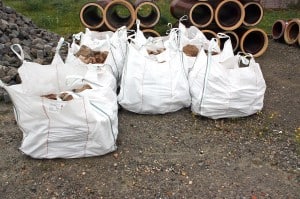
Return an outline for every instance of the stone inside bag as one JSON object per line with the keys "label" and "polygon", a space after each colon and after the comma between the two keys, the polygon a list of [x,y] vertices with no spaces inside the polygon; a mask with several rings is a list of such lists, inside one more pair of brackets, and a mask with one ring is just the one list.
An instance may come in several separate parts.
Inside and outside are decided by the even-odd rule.
{"label": "stone inside bag", "polygon": [[197,46],[189,44],[185,45],[183,48],[183,52],[188,56],[192,57],[196,57],[198,55],[199,51],[199,48],[198,50]]}
{"label": "stone inside bag", "polygon": [[108,55],[108,51],[94,51],[90,48],[84,45],[82,45],[79,50],[75,55],[76,56],[82,61],[87,64],[103,64],[105,61]]}
{"label": "stone inside bag", "polygon": [[80,87],[73,89],[72,92],[62,92],[58,94],[54,94],[52,93],[47,95],[43,95],[40,97],[44,97],[52,100],[67,101],[70,101],[74,99],[74,98],[72,94],[77,93],[83,92],[83,91],[88,89],[92,89],[92,88],[89,84],[85,84]]}

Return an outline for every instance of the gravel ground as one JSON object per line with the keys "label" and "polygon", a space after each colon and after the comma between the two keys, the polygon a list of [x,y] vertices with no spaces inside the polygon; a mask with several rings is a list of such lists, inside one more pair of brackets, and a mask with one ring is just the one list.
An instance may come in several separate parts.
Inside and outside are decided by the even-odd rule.
{"label": "gravel ground", "polygon": [[300,135],[300,63],[300,48],[274,42],[271,40],[267,51],[262,57],[255,59],[260,63],[267,85],[264,108],[261,113],[246,118],[236,119],[213,120],[193,116],[188,108],[174,113],[163,115],[138,115],[121,109],[119,113],[119,125],[118,150],[105,156],[79,159],[73,159],[35,160],[21,153],[18,149],[22,139],[22,134],[15,122],[12,110],[12,104],[0,102],[0,198],[96,198],[247,198],[288,198],[295,199],[300,198],[300,145],[298,136],[298,145],[296,134]]}

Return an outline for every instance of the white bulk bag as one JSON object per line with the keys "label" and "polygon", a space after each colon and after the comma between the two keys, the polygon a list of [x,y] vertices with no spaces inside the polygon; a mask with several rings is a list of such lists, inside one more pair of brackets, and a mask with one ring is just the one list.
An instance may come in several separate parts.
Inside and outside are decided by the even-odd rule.
{"label": "white bulk bag", "polygon": [[[76,57],[72,52],[76,47],[77,49],[77,45],[73,43],[70,48],[70,44],[69,46],[69,50],[67,55],[66,62],[69,65],[77,66],[81,66],[82,68],[86,68],[86,73],[83,78],[87,81],[93,82],[97,84],[102,86],[109,87],[114,91],[116,92],[117,88],[117,81],[113,73],[111,65],[107,64],[86,64]],[[83,77],[81,76],[80,76],[78,77]]]}
{"label": "white bulk bag", "polygon": [[135,113],[150,114],[161,114],[169,112],[173,112],[190,105],[190,96],[187,76],[187,72],[184,70],[182,58],[182,53],[178,47],[178,36],[176,30],[170,33],[168,40],[166,40],[164,46],[166,50],[157,55],[148,55],[147,48],[148,43],[153,48],[153,44],[149,39],[146,45],[142,45],[134,40],[129,44],[127,59],[124,67],[118,100],[119,104],[124,108]]}
{"label": "white bulk bag", "polygon": [[[119,81],[121,77],[124,64],[126,58],[127,48],[127,30],[125,26],[115,31],[116,32],[106,31],[102,32],[92,31],[87,28],[86,29],[85,33],[79,33],[73,35],[73,41],[66,60],[67,63],[72,63],[76,60],[82,64],[85,64],[78,58],[74,56],[77,53],[81,46],[85,45],[94,51],[107,51],[108,55],[105,61],[102,65],[104,67],[114,75],[117,81]],[[75,44],[78,39],[80,44]]]}
{"label": "white bulk bag", "polygon": [[118,133],[117,104],[116,94],[110,89],[106,87],[94,87],[77,94],[73,94],[74,99],[70,101],[64,101],[52,100],[44,97],[29,95],[24,92],[22,85],[5,86],[0,80],[0,86],[7,90],[13,102],[15,111],[15,118],[19,127],[23,133],[23,138],[20,150],[26,154],[34,158],[44,158],[48,159],[55,158],[77,158],[102,155],[116,150],[116,140]]}
{"label": "white bulk bag", "polygon": [[[64,62],[59,54],[59,50],[63,44],[64,40],[62,37],[58,43],[54,57],[51,64],[47,65],[43,65],[33,62],[29,62],[24,59],[24,54],[22,49],[19,44],[15,44],[10,47],[22,62],[22,66],[18,68],[18,72],[22,81],[22,89],[26,94],[31,95],[44,95],[52,93],[57,93],[66,90],[73,89],[66,84],[66,79],[68,75],[76,75],[83,76],[86,74],[87,68],[79,65],[68,64]],[[20,52],[18,53],[16,50],[17,47]]]}
{"label": "white bulk bag", "polygon": [[215,119],[222,118],[230,118],[248,116],[260,111],[263,107],[263,102],[266,85],[259,64],[255,62],[254,57],[248,54],[246,56],[239,54],[234,56],[231,44],[230,37],[225,44],[222,52],[216,55],[212,55],[212,46],[218,45],[215,39],[212,40],[208,55],[205,54],[204,50],[201,51],[193,68],[189,75],[189,80],[192,99],[192,104],[191,108],[193,113]]}

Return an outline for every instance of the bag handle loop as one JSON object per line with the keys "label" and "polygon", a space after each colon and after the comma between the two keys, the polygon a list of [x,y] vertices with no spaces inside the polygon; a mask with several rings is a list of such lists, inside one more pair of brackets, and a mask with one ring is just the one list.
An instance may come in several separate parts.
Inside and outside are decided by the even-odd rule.
{"label": "bag handle loop", "polygon": [[211,54],[212,52],[216,52],[219,53],[220,51],[220,50],[217,39],[216,38],[212,38],[209,43],[208,49],[208,53]]}
{"label": "bag handle loop", "polygon": [[[23,62],[24,60],[24,52],[20,44],[15,44],[11,45],[10,49],[11,47],[11,49],[19,59]],[[19,54],[16,49],[14,48],[17,47],[20,52]]]}
{"label": "bag handle loop", "polygon": [[217,33],[218,38],[225,38],[230,39],[230,36],[224,33],[218,32],[220,33]]}
{"label": "bag handle loop", "polygon": [[182,21],[187,21],[188,20],[188,16],[187,15],[183,15],[179,20],[180,23],[184,22]]}
{"label": "bag handle loop", "polygon": [[168,29],[166,32],[166,35],[169,35],[171,31],[173,28],[173,27],[172,23],[168,23],[167,25]]}
{"label": "bag handle loop", "polygon": [[246,57],[253,58],[253,55],[250,53],[248,53],[240,51],[237,53],[237,55]]}
{"label": "bag handle loop", "polygon": [[60,53],[59,52],[64,43],[64,39],[65,38],[61,37],[57,44],[56,51],[56,53]]}
{"label": "bag handle loop", "polygon": [[74,34],[72,36],[73,42],[76,40],[80,41],[82,37],[84,34],[83,32],[78,32],[80,33]]}
{"label": "bag handle loop", "polygon": [[4,84],[0,78],[0,87],[4,88],[6,86],[5,83]]}
{"label": "bag handle loop", "polygon": [[251,53],[247,53],[239,51],[237,54],[239,58],[238,63],[240,68],[241,67],[249,67],[252,59],[253,59],[253,55]]}

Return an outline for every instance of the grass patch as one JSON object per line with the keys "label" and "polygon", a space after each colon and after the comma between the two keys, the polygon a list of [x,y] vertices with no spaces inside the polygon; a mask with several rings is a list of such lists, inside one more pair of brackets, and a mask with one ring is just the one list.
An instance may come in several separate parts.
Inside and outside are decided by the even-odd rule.
{"label": "grass patch", "polygon": [[294,18],[299,18],[300,14],[300,9],[292,8],[294,9],[290,9],[270,10],[265,10],[264,16],[260,24],[257,25],[257,27],[261,28],[269,34],[273,33],[272,32],[272,27],[275,21],[280,19],[283,20],[288,20]]}
{"label": "grass patch", "polygon": [[44,0],[4,0],[4,5],[14,8],[17,12],[21,13],[25,16],[32,19],[32,20],[38,27],[46,29],[64,36],[79,32],[84,30],[84,26],[81,23],[79,18],[80,8],[88,1],[82,0],[50,0],[52,1]]}
{"label": "grass patch", "polygon": [[[44,0],[5,0],[4,4],[13,8],[27,17],[31,18],[35,24],[39,27],[55,32],[63,36],[68,36],[68,35],[82,31],[84,31],[84,26],[81,24],[79,16],[80,10],[84,4],[89,1],[83,0],[50,0],[52,1]],[[300,16],[300,10],[296,7],[283,10],[265,10],[264,16],[260,24],[257,25],[257,27],[261,28],[269,34],[271,34],[272,27],[274,22],[279,19],[288,20],[288,19],[295,18]],[[168,23],[176,23],[177,19],[173,18],[170,12],[170,4],[171,0],[157,0],[156,2],[161,12],[161,17],[158,24],[154,29],[161,34],[164,34],[168,28]]]}

